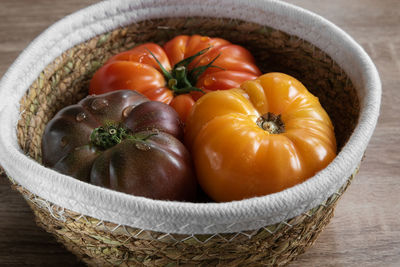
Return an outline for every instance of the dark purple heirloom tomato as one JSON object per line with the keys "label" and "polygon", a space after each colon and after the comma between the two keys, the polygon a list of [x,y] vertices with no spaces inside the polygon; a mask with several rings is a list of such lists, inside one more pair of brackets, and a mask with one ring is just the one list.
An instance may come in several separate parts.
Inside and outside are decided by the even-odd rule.
{"label": "dark purple heirloom tomato", "polygon": [[59,111],[53,119],[47,124],[42,141],[42,157],[44,165],[64,174],[72,176],[80,180],[130,194],[154,199],[188,201],[195,200],[196,182],[189,153],[180,141],[183,135],[182,124],[175,110],[166,104],[149,100],[141,94],[131,90],[120,90],[100,95],[88,96],[75,105],[68,106]]}

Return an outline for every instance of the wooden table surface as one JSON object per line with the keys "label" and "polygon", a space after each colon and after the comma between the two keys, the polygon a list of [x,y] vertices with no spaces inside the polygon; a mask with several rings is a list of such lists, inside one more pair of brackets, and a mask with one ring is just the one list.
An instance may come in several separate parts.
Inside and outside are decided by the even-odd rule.
{"label": "wooden table surface", "polygon": [[[400,266],[400,131],[399,115],[400,107],[400,0],[339,0],[335,1],[287,0],[290,2],[315,12],[332,21],[347,32],[364,47],[377,66],[383,83],[383,90],[381,114],[377,128],[366,152],[366,157],[362,164],[360,172],[338,205],[334,218],[312,248],[298,258],[291,266]],[[84,266],[49,235],[35,225],[32,213],[21,196],[10,189],[9,183],[5,177],[0,177],[0,266]],[[97,1],[93,0],[34,0],[0,0],[0,78],[21,51],[43,30],[62,17]]]}

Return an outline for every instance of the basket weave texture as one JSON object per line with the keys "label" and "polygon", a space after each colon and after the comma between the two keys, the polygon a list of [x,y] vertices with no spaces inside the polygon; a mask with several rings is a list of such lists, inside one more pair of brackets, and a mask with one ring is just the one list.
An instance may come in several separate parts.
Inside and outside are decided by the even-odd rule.
{"label": "basket weave texture", "polygon": [[[333,60],[322,51],[302,40],[265,26],[242,21],[210,18],[171,18],[143,21],[96,37],[65,52],[51,64],[46,67],[21,100],[21,118],[18,124],[18,138],[21,148],[31,157],[41,163],[41,139],[47,122],[64,106],[75,103],[87,95],[89,81],[94,72],[111,56],[145,42],[155,42],[161,44],[179,34],[197,34],[224,38],[236,44],[245,46],[254,56],[262,72],[279,71],[292,75],[301,81],[314,95],[318,96],[322,105],[327,111],[333,121],[339,151],[345,144],[357,123],[360,107],[356,91],[347,76]],[[227,234],[189,235],[156,232],[109,223],[64,209],[34,195],[17,184],[13,186],[24,195],[35,214],[39,225],[56,236],[59,241],[88,264],[95,266],[120,265],[171,266],[182,264],[188,265],[223,266],[251,265],[249,266],[284,265],[293,260],[312,244],[333,215],[334,208],[339,197],[346,189],[353,175],[339,191],[317,207],[299,216],[274,225],[270,225],[254,231],[247,231]]]}
{"label": "basket weave texture", "polygon": [[353,175],[340,190],[319,206],[295,218],[272,225],[266,226],[258,230],[226,234],[192,235],[183,235],[148,231],[102,221],[94,218],[75,213],[52,204],[32,194],[20,186],[14,185],[15,189],[22,193],[35,214],[37,224],[56,237],[59,242],[90,266],[215,266],[284,266],[295,259],[314,243],[319,235],[334,215],[334,209],[338,201],[351,182]]}

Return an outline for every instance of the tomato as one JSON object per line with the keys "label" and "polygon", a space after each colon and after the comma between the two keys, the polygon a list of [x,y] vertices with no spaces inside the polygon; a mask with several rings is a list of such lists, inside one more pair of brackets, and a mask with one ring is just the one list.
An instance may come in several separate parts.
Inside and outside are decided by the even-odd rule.
{"label": "tomato", "polygon": [[191,109],[195,102],[192,96],[188,94],[182,94],[184,95],[179,95],[177,96],[171,101],[170,106],[174,108],[179,115],[180,113],[180,119],[185,122],[189,113],[188,111],[191,110]]}
{"label": "tomato", "polygon": [[299,81],[292,77],[281,73],[268,73],[254,80],[244,82],[239,88],[222,91],[211,92],[201,97],[195,104],[187,121],[185,132],[185,141],[192,154],[198,180],[205,192],[216,201],[228,201],[237,200],[274,193],[295,185],[304,181],[328,165],[336,155],[336,143],[333,126],[329,117],[320,104],[318,98],[312,95]]}
{"label": "tomato", "polygon": [[[108,60],[94,75],[90,83],[89,94],[100,94],[116,90],[124,89],[135,90],[143,94],[152,100],[160,101],[170,105],[171,101],[183,122],[195,101],[205,92],[228,89],[239,86],[244,81],[257,78],[260,73],[250,52],[241,46],[235,45],[221,38],[213,38],[197,35],[190,36],[180,35],[167,42],[163,47],[153,43],[146,43],[116,55]],[[172,101],[175,97],[184,94],[188,97],[180,97]],[[189,96],[193,101],[188,100]]]}
{"label": "tomato", "polygon": [[90,96],[73,105],[62,108],[46,126],[42,142],[42,153],[44,165],[62,173],[93,184],[134,195],[156,199],[189,201],[195,199],[196,193],[196,182],[189,153],[180,140],[183,136],[183,128],[176,112],[170,106],[160,102],[150,101],[142,95],[134,91],[128,90],[119,90],[96,96]]}

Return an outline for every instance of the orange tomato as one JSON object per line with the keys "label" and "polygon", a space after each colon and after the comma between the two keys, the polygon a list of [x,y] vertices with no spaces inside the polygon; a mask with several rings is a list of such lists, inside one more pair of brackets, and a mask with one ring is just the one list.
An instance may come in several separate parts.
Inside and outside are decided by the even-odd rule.
{"label": "orange tomato", "polygon": [[[235,45],[221,38],[213,38],[197,35],[192,36],[180,35],[167,42],[163,47],[153,43],[142,44],[130,50],[116,55],[107,61],[94,75],[90,83],[89,94],[100,94],[115,90],[126,89],[135,90],[145,95],[151,100],[159,101],[169,104],[172,102],[183,122],[195,101],[204,93],[210,91],[228,89],[239,86],[242,82],[256,78],[260,73],[250,52],[241,46]],[[174,97],[182,94],[190,94],[186,97],[181,97],[173,101]],[[188,97],[192,97],[192,101],[188,101]]]}
{"label": "orange tomato", "polygon": [[201,97],[195,104],[187,121],[185,139],[187,145],[191,151],[194,162],[199,183],[207,194],[216,201],[228,201],[237,200],[274,193],[295,185],[304,181],[328,165],[336,155],[336,143],[333,126],[329,117],[320,104],[318,98],[312,95],[299,81],[292,77],[281,73],[268,73],[252,81],[246,81],[239,88],[222,91],[211,92]]}

